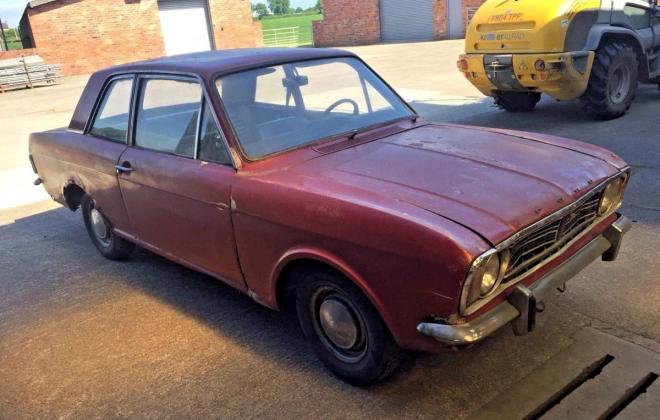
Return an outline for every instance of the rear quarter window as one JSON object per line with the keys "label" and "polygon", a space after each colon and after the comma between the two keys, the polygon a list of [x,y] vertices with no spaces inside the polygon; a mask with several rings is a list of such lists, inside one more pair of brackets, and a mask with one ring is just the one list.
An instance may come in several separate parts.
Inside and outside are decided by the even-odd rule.
{"label": "rear quarter window", "polygon": [[132,78],[114,80],[108,85],[92,126],[89,133],[94,136],[123,143],[127,143],[127,139],[129,120],[129,114],[131,101],[133,82]]}

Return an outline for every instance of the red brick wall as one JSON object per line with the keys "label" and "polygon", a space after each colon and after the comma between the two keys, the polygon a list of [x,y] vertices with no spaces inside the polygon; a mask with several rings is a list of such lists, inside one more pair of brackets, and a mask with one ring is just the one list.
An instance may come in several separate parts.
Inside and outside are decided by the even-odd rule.
{"label": "red brick wall", "polygon": [[209,0],[209,7],[212,30],[216,49],[242,48],[263,46],[263,41],[261,29],[261,22],[253,22],[250,4],[250,0]]}
{"label": "red brick wall", "polygon": [[0,51],[0,60],[18,58],[24,56],[39,55],[38,50],[34,49],[23,49],[19,50]]}
{"label": "red brick wall", "polygon": [[314,42],[316,46],[354,45],[376,43],[380,41],[380,23],[379,0],[323,0],[324,20],[313,22],[313,30]]}
{"label": "red brick wall", "polygon": [[[380,21],[379,0],[323,0],[324,20],[314,22],[313,27],[315,46],[323,46],[354,45],[376,43],[380,41]],[[437,39],[447,38],[447,0],[434,0],[434,34]],[[464,26],[467,15],[467,6],[480,6],[486,0],[462,0],[463,18]]]}
{"label": "red brick wall", "polygon": [[[26,11],[34,45],[46,62],[62,64],[64,75],[89,73],[108,66],[162,56],[165,52],[156,0],[59,0]],[[210,19],[216,48],[254,47],[262,43],[261,26],[252,22],[249,0],[209,0]]]}
{"label": "red brick wall", "polygon": [[35,45],[46,62],[63,64],[63,74],[77,74],[88,73],[104,67],[164,55],[164,46],[161,33],[156,1],[114,0],[61,0],[34,8],[28,8],[27,12]]}
{"label": "red brick wall", "polygon": [[434,0],[434,34],[437,39],[441,39],[447,36],[446,20],[447,12],[447,0]]}

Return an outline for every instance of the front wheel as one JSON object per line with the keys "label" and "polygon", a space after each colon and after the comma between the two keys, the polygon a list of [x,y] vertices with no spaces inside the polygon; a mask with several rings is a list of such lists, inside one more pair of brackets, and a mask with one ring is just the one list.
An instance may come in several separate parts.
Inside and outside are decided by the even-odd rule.
{"label": "front wheel", "polygon": [[342,276],[329,270],[310,268],[297,272],[296,308],[299,321],[304,334],[311,343],[315,352],[328,369],[342,379],[354,385],[363,386],[371,385],[385,380],[395,371],[400,362],[402,352],[393,339],[387,327],[369,300],[355,285]]}
{"label": "front wheel", "polygon": [[88,233],[93,243],[100,253],[105,257],[112,260],[122,260],[128,258],[134,249],[134,244],[116,235],[113,231],[109,222],[96,206],[94,201],[89,195],[85,195],[82,200],[81,207],[84,222]]}
{"label": "front wheel", "polygon": [[638,63],[636,54],[632,47],[624,43],[612,43],[600,48],[596,51],[596,55],[586,92],[580,99],[581,106],[588,115],[596,119],[607,120],[617,118],[625,114],[631,105],[636,93],[638,81]]}
{"label": "front wheel", "polygon": [[516,113],[532,111],[541,98],[541,94],[537,92],[511,92],[497,91],[493,95],[495,103],[499,108],[507,111]]}

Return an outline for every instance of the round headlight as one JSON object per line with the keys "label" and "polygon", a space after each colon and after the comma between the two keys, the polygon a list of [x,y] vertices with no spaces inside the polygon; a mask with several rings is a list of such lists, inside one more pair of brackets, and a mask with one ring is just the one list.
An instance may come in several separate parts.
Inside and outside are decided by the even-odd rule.
{"label": "round headlight", "polygon": [[484,264],[483,264],[481,272],[480,287],[480,297],[485,297],[493,291],[497,285],[499,277],[500,271],[500,257],[496,254],[492,254]]}
{"label": "round headlight", "polygon": [[500,283],[501,258],[497,251],[493,249],[476,259],[473,263],[463,290],[462,301],[463,312],[470,306],[479,300],[485,298],[493,293],[498,287]]}
{"label": "round headlight", "polygon": [[600,202],[598,212],[599,215],[603,215],[616,210],[621,203],[625,182],[625,178],[619,178],[608,183],[603,192]]}

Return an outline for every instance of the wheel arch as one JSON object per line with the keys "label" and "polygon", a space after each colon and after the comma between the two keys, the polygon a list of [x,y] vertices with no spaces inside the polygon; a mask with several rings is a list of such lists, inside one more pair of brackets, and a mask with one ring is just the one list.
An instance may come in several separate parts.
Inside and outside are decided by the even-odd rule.
{"label": "wheel arch", "polygon": [[644,51],[641,40],[635,32],[627,28],[607,26],[594,26],[591,31],[587,40],[586,50],[592,50],[594,51],[607,44],[615,42],[625,43],[629,45],[634,49],[638,59],[639,79],[643,81],[648,80],[649,76],[648,60]]}
{"label": "wheel arch", "polygon": [[80,185],[80,183],[73,180],[70,180],[67,184],[63,186],[62,191],[62,195],[64,198],[64,202],[68,208],[72,211],[76,211],[81,205],[83,198],[87,193],[84,187]]}
{"label": "wheel arch", "polygon": [[273,299],[272,305],[275,309],[284,310],[296,286],[293,274],[295,270],[301,267],[315,266],[321,268],[330,269],[345,277],[359,288],[371,302],[381,317],[391,330],[390,314],[381,300],[368,285],[361,275],[347,263],[337,256],[329,252],[316,248],[303,247],[289,250],[277,263],[271,275],[271,295]]}

